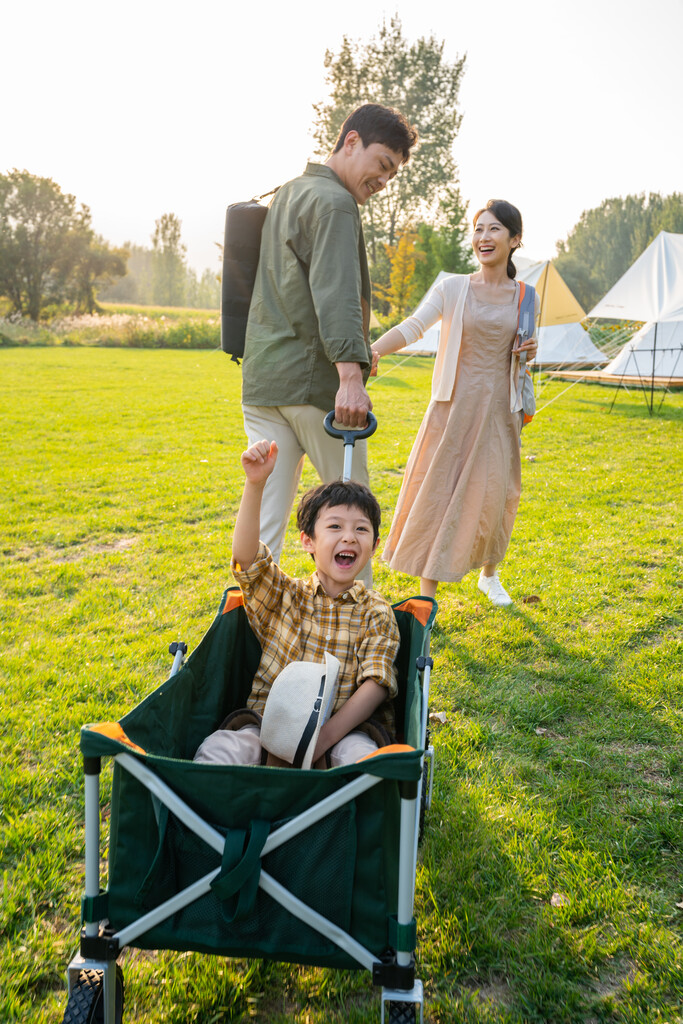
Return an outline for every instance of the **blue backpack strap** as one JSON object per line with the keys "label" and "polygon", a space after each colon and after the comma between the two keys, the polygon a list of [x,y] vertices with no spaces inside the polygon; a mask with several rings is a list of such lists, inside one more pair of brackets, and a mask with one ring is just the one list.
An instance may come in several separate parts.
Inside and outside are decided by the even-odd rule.
{"label": "blue backpack strap", "polygon": [[[520,281],[519,290],[518,324],[514,347],[517,347],[533,335],[535,327],[535,301],[536,293],[534,287]],[[519,354],[519,372],[515,400],[515,408],[523,407],[522,397],[525,377],[527,373],[526,365],[527,357],[526,351]]]}
{"label": "blue backpack strap", "polygon": [[535,301],[536,293],[534,287],[520,281],[520,290],[518,314],[517,344],[529,339],[534,334],[535,320]]}

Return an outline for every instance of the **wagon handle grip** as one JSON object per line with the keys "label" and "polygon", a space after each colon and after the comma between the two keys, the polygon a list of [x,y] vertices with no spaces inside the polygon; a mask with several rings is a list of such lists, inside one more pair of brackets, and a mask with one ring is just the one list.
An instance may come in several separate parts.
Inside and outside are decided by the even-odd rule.
{"label": "wagon handle grip", "polygon": [[377,422],[376,418],[372,412],[367,412],[367,426],[361,429],[340,429],[333,426],[335,413],[333,409],[326,416],[324,420],[324,428],[329,435],[336,438],[343,438],[345,447],[347,445],[353,446],[356,440],[364,439],[372,435],[375,431],[377,427]]}
{"label": "wagon handle grip", "polygon": [[343,439],[344,447],[344,466],[342,479],[345,483],[351,476],[353,450],[356,440],[366,439],[373,434],[377,427],[377,420],[372,412],[367,411],[367,426],[361,429],[340,429],[333,426],[336,411],[332,410],[324,417],[324,429],[331,437]]}

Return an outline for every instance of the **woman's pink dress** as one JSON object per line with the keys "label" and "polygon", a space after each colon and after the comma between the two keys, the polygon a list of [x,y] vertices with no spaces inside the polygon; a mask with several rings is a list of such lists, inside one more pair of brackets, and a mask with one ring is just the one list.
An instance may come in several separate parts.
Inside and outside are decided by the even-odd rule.
{"label": "woman's pink dress", "polygon": [[511,302],[500,304],[480,301],[470,285],[465,302],[462,338],[451,402],[432,401],[423,420],[409,458],[391,528],[383,554],[393,570],[444,582],[457,582],[472,569],[503,560],[513,528],[521,492],[520,436],[522,412],[510,412],[510,356],[517,325],[518,287]]}

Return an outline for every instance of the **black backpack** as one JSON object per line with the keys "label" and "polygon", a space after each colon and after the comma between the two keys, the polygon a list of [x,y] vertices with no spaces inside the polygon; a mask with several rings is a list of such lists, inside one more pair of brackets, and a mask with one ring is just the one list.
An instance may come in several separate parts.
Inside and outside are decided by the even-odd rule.
{"label": "black backpack", "polygon": [[276,192],[277,188],[250,201],[232,204],[227,208],[225,222],[221,303],[221,347],[236,363],[243,356],[247,321],[259,258],[262,228],[269,208],[258,201]]}

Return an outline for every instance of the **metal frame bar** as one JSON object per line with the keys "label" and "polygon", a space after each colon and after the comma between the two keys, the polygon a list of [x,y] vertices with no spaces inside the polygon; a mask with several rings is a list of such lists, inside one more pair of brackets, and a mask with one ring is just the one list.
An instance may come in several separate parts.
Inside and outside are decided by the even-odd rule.
{"label": "metal frame bar", "polygon": [[[99,774],[85,774],[85,878],[84,891],[86,897],[95,897],[99,896],[100,880],[100,817],[99,794]],[[86,935],[90,937],[98,934],[99,922],[85,922]]]}

